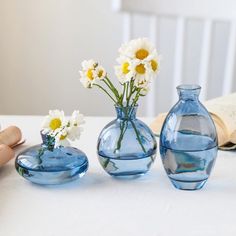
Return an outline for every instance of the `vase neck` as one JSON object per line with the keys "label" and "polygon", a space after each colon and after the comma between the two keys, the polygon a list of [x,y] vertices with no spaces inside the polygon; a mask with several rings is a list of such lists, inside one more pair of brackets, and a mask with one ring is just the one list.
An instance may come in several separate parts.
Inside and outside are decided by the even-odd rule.
{"label": "vase neck", "polygon": [[42,145],[43,146],[48,150],[53,151],[55,144],[55,138],[50,136],[46,134],[43,134],[41,131]]}
{"label": "vase neck", "polygon": [[179,86],[178,85],[177,89],[180,101],[181,100],[198,100],[199,95],[200,93],[201,87],[199,85],[189,84],[184,84]]}
{"label": "vase neck", "polygon": [[116,111],[117,115],[118,120],[119,119],[126,120],[131,120],[136,118],[137,106],[138,108],[137,104],[136,106],[131,106],[125,107],[119,106],[115,106]]}

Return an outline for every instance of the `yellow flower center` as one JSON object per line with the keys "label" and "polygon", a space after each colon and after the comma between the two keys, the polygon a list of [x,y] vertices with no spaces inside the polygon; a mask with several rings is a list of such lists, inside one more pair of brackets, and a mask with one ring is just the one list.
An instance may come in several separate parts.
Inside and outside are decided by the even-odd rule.
{"label": "yellow flower center", "polygon": [[153,71],[156,71],[158,69],[158,65],[157,61],[153,60],[151,60],[151,66]]}
{"label": "yellow flower center", "polygon": [[101,78],[103,74],[103,70],[99,70],[98,75],[99,78]]}
{"label": "yellow flower center", "polygon": [[126,62],[122,64],[122,73],[125,74],[129,73],[130,70],[128,69],[129,65],[129,64],[130,63]]}
{"label": "yellow flower center", "polygon": [[59,118],[55,118],[51,120],[49,126],[52,130],[56,130],[56,129],[61,127],[61,120]]}
{"label": "yellow flower center", "polygon": [[149,55],[149,52],[145,49],[138,49],[140,50],[136,51],[136,55],[135,53],[137,59],[143,60],[144,59]]}
{"label": "yellow flower center", "polygon": [[64,140],[67,136],[68,135],[61,135],[60,138],[60,140]]}
{"label": "yellow flower center", "polygon": [[91,69],[90,68],[87,72],[87,76],[89,79],[90,80],[94,80],[93,74],[93,70]]}
{"label": "yellow flower center", "polygon": [[135,69],[137,73],[141,74],[145,74],[146,70],[144,66],[144,64],[140,64],[136,66]]}

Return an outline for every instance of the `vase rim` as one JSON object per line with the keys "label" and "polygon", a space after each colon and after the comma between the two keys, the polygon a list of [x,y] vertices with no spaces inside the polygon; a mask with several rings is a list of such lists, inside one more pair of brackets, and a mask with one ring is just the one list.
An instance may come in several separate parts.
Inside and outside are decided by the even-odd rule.
{"label": "vase rim", "polygon": [[200,90],[201,88],[201,86],[197,84],[182,84],[178,86],[175,88],[178,90]]}

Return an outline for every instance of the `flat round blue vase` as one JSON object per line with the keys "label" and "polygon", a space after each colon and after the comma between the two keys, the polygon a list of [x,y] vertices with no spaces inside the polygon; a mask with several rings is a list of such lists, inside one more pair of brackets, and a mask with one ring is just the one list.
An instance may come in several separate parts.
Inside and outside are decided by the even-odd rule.
{"label": "flat round blue vase", "polygon": [[44,150],[40,156],[39,153],[41,152],[43,145],[36,145],[25,150],[18,155],[15,162],[15,166],[18,173],[26,179],[34,183],[45,185],[54,184],[60,184],[68,182],[82,177],[86,172],[88,168],[88,160],[85,154],[81,151],[75,148],[71,147],[58,147],[53,149],[52,151],[48,150]]}

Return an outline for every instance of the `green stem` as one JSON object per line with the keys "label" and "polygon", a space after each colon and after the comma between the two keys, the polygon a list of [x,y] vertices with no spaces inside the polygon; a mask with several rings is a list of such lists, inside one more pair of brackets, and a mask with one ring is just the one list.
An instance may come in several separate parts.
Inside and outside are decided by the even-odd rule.
{"label": "green stem", "polygon": [[139,135],[140,135],[133,121],[131,119],[131,123],[133,127],[136,134],[136,136],[141,147],[144,153],[146,153],[146,151],[143,145]]}
{"label": "green stem", "polygon": [[124,98],[126,89],[126,84],[127,83],[123,84],[123,91],[121,99],[120,104],[124,104],[123,103]]}
{"label": "green stem", "polygon": [[104,79],[104,80],[101,81],[104,82],[111,91],[113,91],[112,88],[108,82]]}
{"label": "green stem", "polygon": [[93,84],[103,90],[112,100],[116,105],[117,103],[117,102],[105,89],[101,86],[97,84]]}
{"label": "green stem", "polygon": [[111,88],[111,89],[116,97],[119,98],[120,96],[118,91],[108,77],[105,77],[104,83],[105,82],[107,82]]}
{"label": "green stem", "polygon": [[120,126],[120,134],[119,138],[117,142],[117,146],[115,150],[113,151],[115,152],[121,148],[121,143],[123,139],[125,133],[128,126],[127,123],[127,121],[121,121]]}
{"label": "green stem", "polygon": [[125,133],[128,127],[128,122],[131,122],[132,126],[134,130],[138,141],[144,153],[146,153],[146,151],[142,143],[140,136],[140,134],[137,129],[136,126],[133,121],[128,118],[131,114],[134,108],[133,105],[129,110],[127,114],[127,110],[123,111],[125,112],[126,119],[120,122],[123,122],[120,125],[120,130],[121,130],[119,138],[117,142],[117,146],[114,152],[115,152],[121,148],[121,143],[123,139]]}
{"label": "green stem", "polygon": [[108,165],[110,161],[108,157],[107,161],[106,159],[104,163],[103,162],[103,167],[106,168],[107,168]]}
{"label": "green stem", "polygon": [[138,90],[137,88],[137,92],[133,100],[133,104],[132,102],[131,106],[135,106],[139,98],[139,96],[141,91],[140,87]]}
{"label": "green stem", "polygon": [[46,149],[44,148],[46,147],[41,147],[38,152],[38,154],[39,164],[43,163],[42,162],[41,156],[43,155]]}
{"label": "green stem", "polygon": [[119,94],[115,88],[113,87],[115,86],[111,86],[105,79],[103,80],[102,80],[106,85],[112,92],[115,96],[117,99],[118,101],[119,98]]}
{"label": "green stem", "polygon": [[126,106],[128,106],[127,102],[128,100],[128,92],[130,83],[128,81],[126,88]]}
{"label": "green stem", "polygon": [[129,103],[132,96],[135,91],[135,89],[133,92],[134,85],[134,81],[132,80],[131,79],[130,83],[129,96],[128,94],[127,101],[127,106],[129,106]]}

